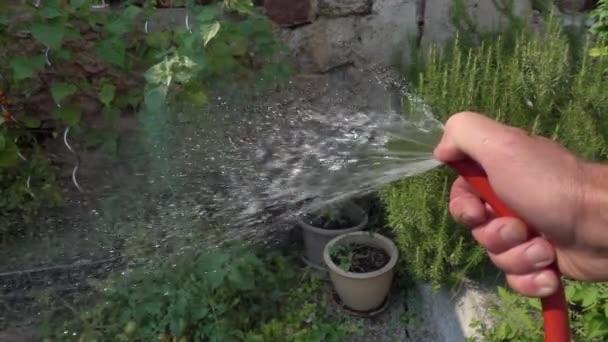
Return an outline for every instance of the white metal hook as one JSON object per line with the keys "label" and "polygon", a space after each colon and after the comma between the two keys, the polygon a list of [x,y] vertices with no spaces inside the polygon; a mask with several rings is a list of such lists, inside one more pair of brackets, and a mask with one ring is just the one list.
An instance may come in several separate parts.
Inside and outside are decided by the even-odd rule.
{"label": "white metal hook", "polygon": [[17,153],[20,159],[23,161],[27,162],[27,158],[19,151]]}
{"label": "white metal hook", "polygon": [[185,22],[186,27],[188,32],[191,33],[192,33],[192,32],[189,25],[189,15],[190,14],[186,13]]}
{"label": "white metal hook", "polygon": [[27,193],[33,198],[37,198],[31,190],[30,184],[31,180],[31,176],[28,176],[26,183],[26,185]]}
{"label": "white metal hook", "polygon": [[100,4],[92,5],[91,4],[91,8],[96,9],[101,9],[109,7],[109,5],[104,1],[106,0],[101,0],[101,2]]}
{"label": "white metal hook", "polygon": [[66,127],[66,128],[64,132],[63,139],[65,145],[71,153],[72,153],[76,156],[77,160],[77,162],[72,172],[72,180],[77,189],[81,192],[83,192],[82,188],[80,186],[77,181],[76,175],[79,168],[80,160],[77,153],[74,150],[69,143],[67,138],[70,128],[70,126]]}
{"label": "white metal hook", "polygon": [[50,47],[47,47],[45,52],[45,56],[46,62],[48,66],[52,66],[50,61],[49,59]]}

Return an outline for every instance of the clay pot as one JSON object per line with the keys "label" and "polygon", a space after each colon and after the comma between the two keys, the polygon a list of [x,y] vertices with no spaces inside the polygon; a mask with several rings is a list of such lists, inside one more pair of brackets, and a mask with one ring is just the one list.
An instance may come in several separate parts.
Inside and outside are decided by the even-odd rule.
{"label": "clay pot", "polygon": [[[376,233],[366,232],[353,232],[347,234],[341,235],[328,242],[324,249],[323,255],[324,261],[328,268],[331,281],[336,292],[345,306],[349,309],[362,313],[374,311],[382,306],[389,293],[394,275],[394,271],[399,255],[397,247],[391,240],[384,236]],[[367,245],[381,249],[389,255],[389,262],[380,269],[365,273],[360,273],[346,272],[333,262],[331,256],[331,252],[334,246],[346,246],[353,243]]]}
{"label": "clay pot", "polygon": [[302,230],[304,245],[304,254],[303,258],[306,263],[312,267],[321,270],[325,269],[325,265],[323,259],[323,251],[326,245],[329,241],[337,236],[348,233],[362,230],[368,225],[368,215],[361,207],[351,202],[347,202],[336,207],[342,215],[348,217],[353,222],[357,223],[351,227],[340,229],[325,229],[321,227],[316,227],[302,217],[298,217],[297,222]]}

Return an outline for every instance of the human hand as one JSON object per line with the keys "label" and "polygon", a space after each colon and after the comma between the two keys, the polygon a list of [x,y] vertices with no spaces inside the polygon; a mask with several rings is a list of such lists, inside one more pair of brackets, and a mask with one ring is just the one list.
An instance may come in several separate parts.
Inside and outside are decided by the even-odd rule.
{"label": "human hand", "polygon": [[521,130],[501,124],[482,115],[468,112],[454,115],[447,121],[443,138],[434,151],[435,158],[444,163],[473,158],[485,171],[489,181],[499,198],[527,222],[536,228],[541,236],[530,239],[524,222],[515,218],[496,218],[490,207],[481,200],[463,178],[458,178],[452,186],[449,209],[455,220],[471,227],[473,236],[487,251],[492,262],[506,273],[509,285],[521,294],[534,297],[547,297],[556,291],[559,279],[549,266],[557,259],[558,267],[563,275],[580,280],[603,281],[608,279],[608,168],[584,162],[556,143],[548,139],[530,136]]}

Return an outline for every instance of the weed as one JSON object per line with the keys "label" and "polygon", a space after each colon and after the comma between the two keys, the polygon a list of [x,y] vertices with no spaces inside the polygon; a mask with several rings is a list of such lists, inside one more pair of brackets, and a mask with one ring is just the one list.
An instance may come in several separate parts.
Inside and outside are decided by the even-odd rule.
{"label": "weed", "polygon": [[321,283],[312,275],[292,267],[294,261],[279,255],[265,253],[252,247],[235,242],[215,250],[197,255],[188,255],[171,258],[160,264],[151,265],[116,276],[101,286],[98,300],[90,307],[85,307],[70,319],[62,323],[56,319],[48,324],[47,334],[50,338],[71,341],[85,340],[110,341],[134,340],[189,341],[265,341],[285,339],[292,341],[304,341],[317,340],[340,341],[349,330],[338,322],[328,320],[323,301],[318,299]]}

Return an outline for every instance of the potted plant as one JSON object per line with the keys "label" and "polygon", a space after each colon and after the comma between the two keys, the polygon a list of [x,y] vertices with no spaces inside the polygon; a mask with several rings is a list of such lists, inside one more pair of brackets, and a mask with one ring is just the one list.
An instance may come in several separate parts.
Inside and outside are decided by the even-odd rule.
{"label": "potted plant", "polygon": [[318,269],[324,269],[325,265],[323,261],[323,250],[326,244],[336,236],[364,229],[368,222],[368,215],[364,210],[353,202],[348,201],[346,202],[331,204],[318,210],[305,214],[297,218],[297,221],[302,230],[304,245],[304,253],[303,258],[309,265]]}
{"label": "potted plant", "polygon": [[381,308],[390,290],[394,274],[394,270],[398,257],[398,250],[395,244],[385,236],[371,232],[353,232],[336,237],[328,242],[323,253],[324,260],[329,270],[330,279],[337,294],[344,305],[349,309],[360,312],[369,312]]}

